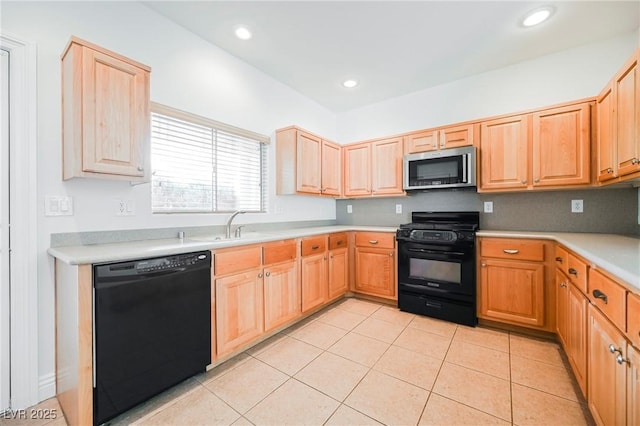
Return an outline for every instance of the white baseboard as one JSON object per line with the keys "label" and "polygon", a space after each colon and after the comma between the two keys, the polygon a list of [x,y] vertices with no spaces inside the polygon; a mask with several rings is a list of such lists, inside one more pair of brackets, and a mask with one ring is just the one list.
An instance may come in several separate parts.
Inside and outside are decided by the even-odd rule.
{"label": "white baseboard", "polygon": [[54,397],[56,394],[55,378],[55,374],[56,373],[52,372],[39,377],[39,382],[38,391],[39,401],[43,401],[50,398]]}

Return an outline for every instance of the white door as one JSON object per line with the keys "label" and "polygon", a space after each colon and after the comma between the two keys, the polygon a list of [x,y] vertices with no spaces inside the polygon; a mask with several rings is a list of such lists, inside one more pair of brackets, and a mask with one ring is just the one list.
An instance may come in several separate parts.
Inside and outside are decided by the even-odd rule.
{"label": "white door", "polygon": [[9,53],[0,49],[0,59],[1,63],[0,72],[0,172],[0,413],[9,410],[10,368],[10,311],[9,282],[10,278],[9,267],[9,71]]}

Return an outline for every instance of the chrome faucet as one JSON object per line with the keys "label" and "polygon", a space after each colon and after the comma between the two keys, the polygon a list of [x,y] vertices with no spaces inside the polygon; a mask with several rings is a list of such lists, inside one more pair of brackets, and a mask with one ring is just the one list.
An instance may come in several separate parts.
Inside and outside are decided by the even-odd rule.
{"label": "chrome faucet", "polygon": [[233,220],[237,215],[246,213],[246,211],[241,210],[237,210],[231,215],[226,224],[226,238],[229,239],[231,238],[231,225]]}

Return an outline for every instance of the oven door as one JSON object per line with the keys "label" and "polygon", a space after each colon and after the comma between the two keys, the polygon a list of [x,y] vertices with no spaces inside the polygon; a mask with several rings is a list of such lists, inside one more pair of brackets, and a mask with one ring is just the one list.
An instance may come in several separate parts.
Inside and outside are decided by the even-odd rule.
{"label": "oven door", "polygon": [[441,245],[399,241],[398,274],[399,291],[409,291],[415,293],[454,297],[458,295],[475,296],[475,250],[473,246]]}

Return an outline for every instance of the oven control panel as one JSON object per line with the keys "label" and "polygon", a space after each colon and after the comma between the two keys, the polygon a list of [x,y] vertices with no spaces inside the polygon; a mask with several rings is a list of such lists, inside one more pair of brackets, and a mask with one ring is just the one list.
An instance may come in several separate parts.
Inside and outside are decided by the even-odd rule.
{"label": "oven control panel", "polygon": [[399,229],[397,232],[397,239],[408,240],[419,242],[433,242],[448,243],[473,242],[475,238],[475,232],[435,230],[405,229]]}

